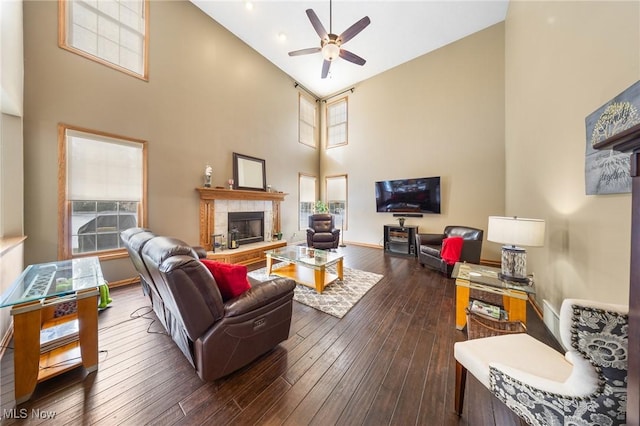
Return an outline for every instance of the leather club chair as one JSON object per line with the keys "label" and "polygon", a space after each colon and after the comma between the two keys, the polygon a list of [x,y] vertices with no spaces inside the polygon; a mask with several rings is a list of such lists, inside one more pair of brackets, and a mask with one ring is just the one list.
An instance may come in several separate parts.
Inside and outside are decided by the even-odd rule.
{"label": "leather club chair", "polygon": [[416,245],[418,253],[418,260],[423,267],[427,266],[440,272],[450,277],[453,269],[453,264],[448,264],[441,256],[443,242],[445,238],[454,237],[463,237],[463,242],[459,262],[465,262],[479,264],[480,260],[483,238],[483,230],[465,226],[446,226],[442,234],[416,234]]}
{"label": "leather club chair", "polygon": [[139,256],[142,262],[133,261],[141,276],[147,275],[154,293],[160,299],[153,306],[156,315],[163,318],[165,329],[195,369],[199,377],[205,381],[212,381],[225,376],[243,367],[288,338],[290,329],[293,293],[295,282],[287,278],[277,278],[263,282],[248,278],[252,288],[231,300],[223,301],[215,280],[205,265],[200,262],[196,250],[178,239],[160,236],[156,236],[139,245],[129,244],[135,241],[137,233],[124,240],[130,250],[140,249]]}
{"label": "leather club chair", "polygon": [[340,230],[335,228],[334,219],[334,215],[327,213],[320,213],[309,216],[309,227],[307,230],[307,246],[319,249],[326,249],[337,248],[339,244]]}

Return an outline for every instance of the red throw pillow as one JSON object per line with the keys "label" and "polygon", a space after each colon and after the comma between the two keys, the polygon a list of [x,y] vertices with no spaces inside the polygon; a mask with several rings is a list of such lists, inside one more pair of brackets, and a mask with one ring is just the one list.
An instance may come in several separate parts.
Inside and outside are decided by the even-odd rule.
{"label": "red throw pillow", "polygon": [[250,284],[247,278],[247,267],[243,265],[229,264],[206,259],[201,259],[202,262],[212,274],[216,282],[224,302],[240,295],[251,288]]}

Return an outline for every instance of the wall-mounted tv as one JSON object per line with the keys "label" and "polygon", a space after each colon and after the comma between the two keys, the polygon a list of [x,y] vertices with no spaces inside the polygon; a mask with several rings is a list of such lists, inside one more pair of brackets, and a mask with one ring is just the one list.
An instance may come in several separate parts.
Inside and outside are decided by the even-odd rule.
{"label": "wall-mounted tv", "polygon": [[379,181],[375,183],[376,212],[392,212],[399,213],[403,212],[420,213],[428,213],[437,214],[441,213],[441,203],[440,176],[420,178]]}

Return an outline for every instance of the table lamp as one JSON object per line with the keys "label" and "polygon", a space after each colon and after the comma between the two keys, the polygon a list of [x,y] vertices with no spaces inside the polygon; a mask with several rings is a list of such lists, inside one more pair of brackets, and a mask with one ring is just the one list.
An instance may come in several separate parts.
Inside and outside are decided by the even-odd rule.
{"label": "table lamp", "polygon": [[544,245],[545,221],[540,219],[535,219],[515,217],[509,217],[489,216],[487,241],[502,243],[501,266],[500,278],[506,280],[522,283],[528,283],[528,279],[526,271],[526,250],[520,246],[540,247]]}

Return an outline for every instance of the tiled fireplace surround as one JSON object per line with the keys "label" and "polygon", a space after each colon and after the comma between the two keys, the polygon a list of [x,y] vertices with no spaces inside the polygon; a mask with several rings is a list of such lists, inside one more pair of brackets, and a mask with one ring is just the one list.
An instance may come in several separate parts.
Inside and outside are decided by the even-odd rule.
{"label": "tiled fireplace surround", "polygon": [[208,250],[212,249],[211,240],[212,234],[222,234],[227,236],[228,230],[228,212],[264,212],[264,227],[265,241],[269,241],[273,231],[280,231],[280,204],[287,194],[283,193],[275,193],[260,191],[233,190],[209,188],[196,188],[200,195],[200,245]]}
{"label": "tiled fireplace surround", "polygon": [[214,233],[227,236],[228,232],[228,212],[264,212],[264,233],[265,241],[269,241],[274,229],[273,224],[273,216],[272,201],[228,200],[215,200],[214,205]]}

